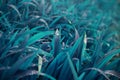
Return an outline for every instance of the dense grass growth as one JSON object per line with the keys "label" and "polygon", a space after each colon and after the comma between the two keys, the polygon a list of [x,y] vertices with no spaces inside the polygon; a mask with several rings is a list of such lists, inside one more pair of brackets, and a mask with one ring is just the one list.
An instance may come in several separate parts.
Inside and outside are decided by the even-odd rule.
{"label": "dense grass growth", "polygon": [[119,41],[120,39],[119,33],[120,29],[120,15],[119,17],[120,11],[120,2],[116,0],[0,0],[0,80],[120,80],[120,59],[119,55],[120,51],[119,47],[120,47]]}

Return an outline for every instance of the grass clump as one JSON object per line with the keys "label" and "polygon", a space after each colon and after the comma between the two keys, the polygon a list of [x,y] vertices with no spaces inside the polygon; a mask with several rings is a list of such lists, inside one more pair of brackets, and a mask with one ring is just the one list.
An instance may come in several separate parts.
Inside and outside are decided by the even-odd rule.
{"label": "grass clump", "polygon": [[86,1],[80,0],[73,0],[75,1],[69,0],[0,0],[0,58],[0,80],[105,80],[103,79],[110,80],[120,80],[120,64],[119,66],[120,60],[119,55],[120,51],[119,46],[119,31],[116,30],[116,28],[119,29],[119,20],[120,20],[118,16],[119,12],[119,1],[111,0],[112,1],[104,0],[84,0]]}

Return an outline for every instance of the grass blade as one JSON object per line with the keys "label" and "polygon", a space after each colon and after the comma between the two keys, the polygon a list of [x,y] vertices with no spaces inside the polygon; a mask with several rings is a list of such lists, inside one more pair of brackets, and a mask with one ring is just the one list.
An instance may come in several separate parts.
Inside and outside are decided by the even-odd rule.
{"label": "grass blade", "polygon": [[21,19],[21,15],[19,11],[16,6],[15,6],[11,4],[9,5],[8,6],[14,9],[17,13],[20,19]]}
{"label": "grass blade", "polygon": [[27,47],[28,46],[34,43],[38,40],[46,36],[54,34],[54,32],[52,31],[44,31],[46,32],[41,32],[36,34],[29,39],[27,43]]}
{"label": "grass blade", "polygon": [[88,68],[85,70],[94,70],[98,72],[104,76],[107,80],[110,80],[110,78],[104,73],[105,72],[97,68]]}
{"label": "grass blade", "polygon": [[74,79],[75,80],[79,79],[78,78],[78,76],[73,64],[70,58],[70,56],[67,52],[67,58],[69,62],[70,68],[71,68]]}
{"label": "grass blade", "polygon": [[114,76],[120,79],[120,73],[117,72],[112,70],[106,70],[105,72],[104,70],[105,74],[107,74],[113,76]]}

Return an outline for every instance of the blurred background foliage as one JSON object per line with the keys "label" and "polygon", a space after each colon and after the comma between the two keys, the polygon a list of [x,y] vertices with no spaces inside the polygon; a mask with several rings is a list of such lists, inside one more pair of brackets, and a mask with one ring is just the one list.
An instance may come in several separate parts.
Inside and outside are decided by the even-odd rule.
{"label": "blurred background foliage", "polygon": [[120,80],[120,59],[119,55],[120,51],[120,15],[120,0],[0,0],[0,80]]}

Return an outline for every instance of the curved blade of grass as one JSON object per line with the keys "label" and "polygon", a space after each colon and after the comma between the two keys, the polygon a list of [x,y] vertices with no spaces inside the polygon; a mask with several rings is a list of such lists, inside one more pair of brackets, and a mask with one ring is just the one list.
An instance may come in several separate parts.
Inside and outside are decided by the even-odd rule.
{"label": "curved blade of grass", "polygon": [[104,70],[105,74],[107,74],[113,76],[114,76],[120,79],[120,73],[117,72],[112,70],[106,70],[105,72]]}
{"label": "curved blade of grass", "polygon": [[30,7],[30,5],[34,7],[38,7],[32,2],[24,2],[25,5],[29,5]]}
{"label": "curved blade of grass", "polygon": [[[13,64],[10,70],[6,71],[6,74],[8,75],[1,75],[4,76],[5,80],[7,77],[7,79],[11,77],[21,66],[26,60],[31,58],[36,54],[31,53],[33,54],[30,54],[23,58],[18,60],[18,61],[15,62],[15,64]],[[27,66],[27,65],[26,64],[26,66]]]}
{"label": "curved blade of grass", "polygon": [[11,4],[9,5],[8,6],[14,9],[17,13],[20,19],[21,19],[21,15],[19,11],[16,6],[15,6]]}
{"label": "curved blade of grass", "polygon": [[[19,33],[21,39],[21,37],[23,37],[30,34],[32,34],[38,32],[38,29],[42,28],[42,26],[37,26],[36,27],[31,29],[30,31],[27,27],[27,30],[24,30]],[[28,26],[27,26],[28,27]],[[18,39],[19,39],[19,38]]]}
{"label": "curved blade of grass", "polygon": [[11,68],[12,67],[6,66],[8,67],[0,67],[0,71],[7,70]]}
{"label": "curved blade of grass", "polygon": [[34,70],[29,70],[25,71],[16,75],[12,77],[12,80],[15,80],[13,79],[18,80],[27,76],[29,76],[38,75],[38,71]]}
{"label": "curved blade of grass", "polygon": [[46,36],[54,34],[54,31],[44,31],[46,32],[41,32],[36,34],[29,39],[27,43],[27,47],[28,46],[34,43],[38,40]]}
{"label": "curved blade of grass", "polygon": [[115,69],[117,67],[116,63],[117,65],[120,61],[119,57],[118,59],[116,59],[112,61],[110,61],[106,68],[107,69]]}
{"label": "curved blade of grass", "polygon": [[[20,69],[25,70],[31,65],[33,61],[36,56],[37,55],[33,55],[33,56],[29,58],[25,61],[24,62],[23,64],[22,62],[22,66],[21,64]],[[36,52],[36,54],[37,54],[37,53]]]}
{"label": "curved blade of grass", "polygon": [[[97,68],[88,68],[85,70],[94,70],[98,72],[104,76],[107,80],[110,80],[110,78],[104,73],[105,72]],[[94,76],[95,76],[95,75],[94,74]],[[90,79],[90,78],[89,77],[89,79]]]}
{"label": "curved blade of grass", "polygon": [[57,17],[54,21],[53,19],[52,23],[49,25],[49,28],[54,27],[54,24],[61,19],[62,16]]}
{"label": "curved blade of grass", "polygon": [[48,29],[48,25],[47,21],[43,20],[45,19],[40,19],[41,23],[42,21],[46,26]]}
{"label": "curved blade of grass", "polygon": [[[120,49],[115,49],[113,50],[108,52],[107,55],[103,56],[105,57],[103,58],[96,64],[95,64],[94,68],[95,67],[99,69],[103,67],[104,67],[104,65],[108,63],[115,55],[120,53]],[[93,78],[91,77],[94,76],[98,73],[92,71],[86,76],[89,77]],[[89,79],[90,79],[91,78],[89,78]]]}
{"label": "curved blade of grass", "polygon": [[103,59],[98,62],[98,64],[96,64],[96,67],[99,68],[103,67],[107,62],[111,60],[114,56],[120,53],[120,49],[115,49],[111,51],[110,51],[105,55]]}
{"label": "curved blade of grass", "polygon": [[17,31],[16,31],[11,38],[8,44],[6,44],[6,48],[7,47],[3,53],[2,54],[0,58],[0,59],[6,56],[6,55],[10,48],[10,44],[15,40],[18,33]]}
{"label": "curved blade of grass", "polygon": [[32,47],[29,46],[28,48],[35,51],[39,51],[38,52],[39,55],[43,55],[49,57],[53,57],[53,55],[52,54],[45,51],[41,49],[39,49]]}

